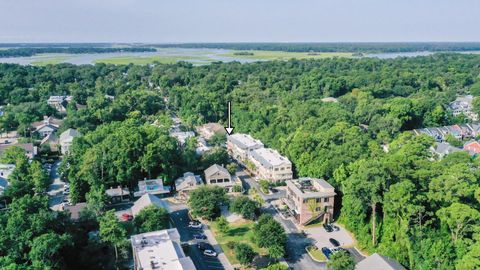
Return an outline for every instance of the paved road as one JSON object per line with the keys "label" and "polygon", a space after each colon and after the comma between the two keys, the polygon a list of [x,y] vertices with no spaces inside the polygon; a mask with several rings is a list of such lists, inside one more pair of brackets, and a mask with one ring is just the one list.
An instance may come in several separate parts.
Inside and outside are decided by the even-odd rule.
{"label": "paved road", "polygon": [[50,177],[52,181],[47,191],[48,194],[50,198],[49,199],[49,206],[52,210],[56,210],[57,211],[62,210],[61,208],[61,204],[63,200],[63,194],[65,182],[61,181],[60,176],[58,170],[60,163],[60,161],[56,161],[52,166],[50,174]]}
{"label": "paved road", "polygon": [[256,181],[247,174],[244,169],[243,170],[239,164],[239,168],[237,172],[236,171],[236,176],[242,181],[244,188],[244,189],[248,190],[251,188],[255,188],[262,197],[266,202],[277,200],[286,196],[285,190],[278,190],[278,192],[271,194],[264,194],[264,193],[260,191],[260,188],[258,182]]}
{"label": "paved road", "polygon": [[197,240],[193,240],[193,234],[196,233],[201,232],[201,230],[193,230],[187,227],[190,220],[188,216],[188,211],[185,207],[179,206],[171,206],[171,217],[180,235],[182,243],[188,244],[188,254],[194,263],[196,269],[203,270],[223,270],[224,268],[217,257],[208,257],[204,256],[200,250],[196,247]]}

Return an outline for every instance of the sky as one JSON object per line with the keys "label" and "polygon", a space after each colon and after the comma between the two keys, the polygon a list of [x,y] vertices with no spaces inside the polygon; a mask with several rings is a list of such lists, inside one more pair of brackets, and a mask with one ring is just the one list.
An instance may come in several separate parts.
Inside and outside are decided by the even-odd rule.
{"label": "sky", "polygon": [[480,41],[480,0],[475,0],[0,0],[0,43],[26,42],[128,42],[153,43],[218,42],[386,42],[457,41]]}

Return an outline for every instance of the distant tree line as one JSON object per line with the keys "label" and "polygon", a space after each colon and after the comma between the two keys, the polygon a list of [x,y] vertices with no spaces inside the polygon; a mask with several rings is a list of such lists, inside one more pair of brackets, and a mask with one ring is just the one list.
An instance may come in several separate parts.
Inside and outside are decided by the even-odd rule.
{"label": "distant tree line", "polygon": [[0,57],[27,57],[32,56],[37,54],[54,53],[82,54],[87,53],[102,53],[125,52],[153,52],[157,51],[153,48],[145,47],[136,47],[116,48],[110,47],[112,48],[86,47],[48,47],[42,48],[33,47],[31,48],[11,48],[3,50],[0,50]]}

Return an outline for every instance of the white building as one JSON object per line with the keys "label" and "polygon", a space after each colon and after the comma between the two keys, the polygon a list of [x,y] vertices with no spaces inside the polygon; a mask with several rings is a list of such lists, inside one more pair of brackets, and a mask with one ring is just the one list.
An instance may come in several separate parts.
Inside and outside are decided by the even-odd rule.
{"label": "white building", "polygon": [[472,105],[474,97],[471,95],[467,95],[465,96],[461,96],[457,97],[457,99],[449,104],[449,107],[452,112],[454,116],[464,115],[468,118],[473,121],[477,121],[478,120],[478,116],[477,114],[473,112],[473,105]]}
{"label": "white building", "polygon": [[48,100],[47,99],[47,104],[53,107],[58,111],[61,112],[66,112],[66,108],[69,102],[71,101],[72,97],[70,96],[50,96]]}
{"label": "white building", "polygon": [[184,198],[188,197],[189,193],[200,186],[204,184],[200,175],[196,175],[190,172],[185,172],[187,173],[184,173],[183,177],[178,178],[175,182],[176,190],[178,192],[179,196]]}
{"label": "white building", "polygon": [[76,130],[70,128],[62,133],[60,136],[59,141],[61,149],[61,153],[64,155],[68,153],[73,142],[74,138],[79,137],[82,135]]}
{"label": "white building", "polygon": [[8,179],[9,175],[12,173],[15,168],[15,165],[13,164],[0,164],[0,195],[4,193],[3,192],[9,184]]}
{"label": "white building", "polygon": [[227,137],[227,149],[232,157],[236,160],[242,163],[250,158],[251,152],[254,150],[259,149],[264,147],[264,144],[260,141],[253,138],[247,134],[234,134]]}
{"label": "white building", "polygon": [[134,192],[134,197],[139,197],[144,195],[145,194],[161,195],[170,193],[170,187],[167,187],[163,185],[163,180],[161,179],[145,179],[143,180],[138,182],[138,185],[139,191]]}
{"label": "white building", "polygon": [[187,139],[195,137],[195,133],[192,131],[187,131],[185,132],[180,131],[176,132],[170,132],[170,136],[175,138],[182,146],[186,143]]}
{"label": "white building", "polygon": [[282,156],[275,150],[267,148],[260,148],[250,152],[251,157],[250,159],[254,166],[255,166],[255,170],[258,177],[270,181],[275,182],[291,180],[293,175],[292,170],[292,164],[287,158]]}
{"label": "white building", "polygon": [[176,228],[151,232],[131,236],[132,251],[134,259],[134,270],[162,270],[194,270],[196,269],[190,257],[186,256],[181,247],[180,236]]}
{"label": "white building", "polygon": [[228,192],[233,192],[233,187],[238,184],[235,180],[230,174],[227,169],[222,166],[215,164],[208,168],[204,171],[206,183],[208,185],[214,185],[219,186],[223,188]]}
{"label": "white building", "polygon": [[55,119],[51,117],[47,117],[45,116],[43,121],[32,123],[32,125],[35,129],[34,132],[37,133],[43,138],[48,136],[55,132],[59,127],[59,123],[61,123],[61,120]]}

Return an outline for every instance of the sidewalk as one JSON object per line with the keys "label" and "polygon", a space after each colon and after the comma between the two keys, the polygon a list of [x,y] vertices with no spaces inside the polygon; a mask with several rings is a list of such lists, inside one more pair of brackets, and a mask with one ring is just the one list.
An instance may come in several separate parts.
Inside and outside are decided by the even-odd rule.
{"label": "sidewalk", "polygon": [[211,230],[207,229],[204,229],[204,234],[206,235],[209,242],[215,249],[216,253],[217,251],[219,261],[220,261],[223,266],[225,270],[234,270],[234,268],[229,261],[218,243],[212,233]]}

